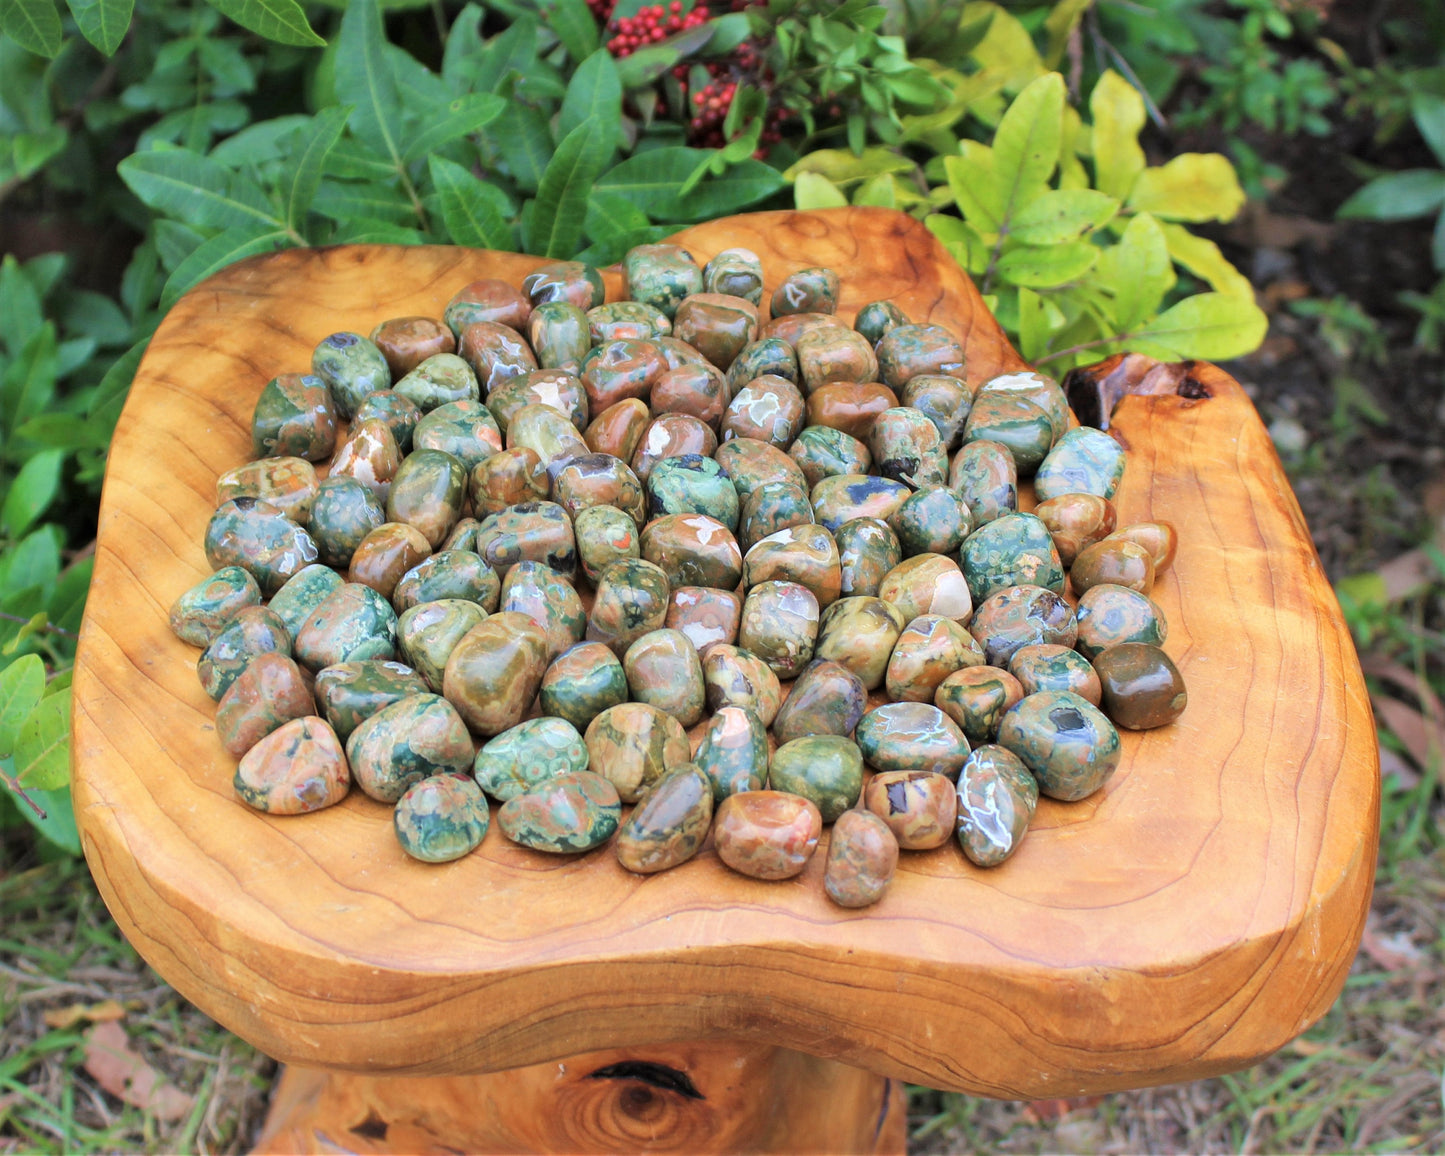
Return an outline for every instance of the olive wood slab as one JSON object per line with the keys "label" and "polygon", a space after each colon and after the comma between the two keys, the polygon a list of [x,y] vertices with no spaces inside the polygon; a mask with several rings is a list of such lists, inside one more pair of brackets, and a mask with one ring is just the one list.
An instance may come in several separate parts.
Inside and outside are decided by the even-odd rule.
{"label": "olive wood slab", "polygon": [[[1190,708],[1175,726],[1124,736],[1123,763],[1104,791],[1078,804],[1043,803],[1018,855],[992,872],[971,867],[956,846],[905,856],[885,901],[859,913],[833,907],[821,889],[825,847],[796,881],[766,884],[728,872],[709,847],[685,867],[650,878],[627,874],[608,849],[561,859],[510,846],[494,828],[477,853],[444,868],[409,862],[390,833],[390,810],[355,792],[340,806],[305,818],[269,818],[238,804],[191,649],[166,628],[171,601],[208,571],[201,544],[219,473],[247,459],[253,399],[273,374],[307,369],[312,348],[326,334],[412,313],[436,316],[457,288],[482,275],[519,281],[539,258],[462,249],[362,246],[283,252],[234,265],[183,297],[157,331],[117,429],[102,503],[96,565],[74,679],[74,794],[86,854],[112,912],[138,950],[187,998],[273,1056],[298,1064],[403,1075],[496,1071],[595,1049],[719,1038],[776,1044],[934,1086],[1011,1099],[1069,1095],[1197,1077],[1247,1065],[1281,1046],[1325,1012],[1342,986],[1363,927],[1376,859],[1378,778],[1374,725],[1354,650],[1294,497],[1257,415],[1238,384],[1212,365],[1193,368],[1206,398],[1126,397],[1111,427],[1132,452],[1118,502],[1121,521],[1170,518],[1181,530],[1180,555],[1154,591],[1171,624],[1167,648],[1188,681]],[[843,275],[842,317],[873,299],[893,298],[913,318],[946,324],[966,340],[973,380],[1022,364],[967,279],[922,225],[892,210],[845,209],[736,216],[678,234],[700,260],[739,244],[762,255],[770,290],[787,271],[827,264]]]}

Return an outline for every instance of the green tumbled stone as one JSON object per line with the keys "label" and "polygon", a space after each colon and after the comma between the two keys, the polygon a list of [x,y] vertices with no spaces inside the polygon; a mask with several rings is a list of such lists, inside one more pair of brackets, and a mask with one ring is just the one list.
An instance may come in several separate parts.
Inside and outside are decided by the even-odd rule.
{"label": "green tumbled stone", "polygon": [[636,246],[627,252],[622,263],[626,295],[633,300],[650,305],[659,310],[670,320],[674,317],[683,298],[703,291],[703,272],[691,255],[680,246],[664,244],[644,244]]}
{"label": "green tumbled stone", "polygon": [[1017,469],[1011,452],[1000,443],[984,440],[964,444],[954,456],[950,467],[949,484],[968,505],[976,528],[1016,511],[1018,506]]}
{"label": "green tumbled stone", "polygon": [[401,663],[387,660],[366,660],[336,664],[323,669],[315,675],[314,695],[321,712],[341,740],[345,741],[361,722],[401,699],[431,692],[430,688],[418,673]]}
{"label": "green tumbled stone", "polygon": [[1122,643],[1105,650],[1095,657],[1093,664],[1101,685],[1102,707],[1117,726],[1138,730],[1168,725],[1182,714],[1187,704],[1187,693],[1181,673],[1166,653],[1158,647],[1143,643]]}
{"label": "green tumbled stone", "polygon": [[371,532],[386,522],[385,509],[372,490],[351,476],[333,476],[321,480],[308,524],[320,561],[335,568],[347,568],[357,547]]}
{"label": "green tumbled stone", "polygon": [[364,421],[379,420],[388,426],[398,447],[403,453],[410,452],[415,429],[422,416],[421,411],[414,402],[392,390],[388,389],[369,394],[359,404],[351,420],[353,428]]}
{"label": "green tumbled stone", "polygon": [[690,727],[702,719],[705,703],[705,693],[700,660],[693,645],[681,631],[663,628],[644,634],[629,646],[622,661],[631,696],[635,701],[648,704],[672,716],[684,727]]}
{"label": "green tumbled stone", "polygon": [[[478,519],[502,512],[510,506],[530,501],[548,499],[551,489],[550,477],[539,455],[532,449],[524,447],[501,451],[473,468],[469,477],[469,491],[474,515]],[[475,549],[476,533],[469,548]]]}
{"label": "green tumbled stone", "polygon": [[252,417],[252,444],[254,456],[296,456],[313,462],[322,460],[330,455],[336,444],[337,418],[335,403],[325,383],[315,375],[283,374],[269,381],[258,398]]}
{"label": "green tumbled stone", "polygon": [[709,720],[694,759],[696,765],[710,782],[714,798],[718,801],[740,791],[761,789],[766,781],[769,761],[766,727],[757,714],[747,707],[723,706]]}
{"label": "green tumbled stone", "polygon": [[600,273],[595,267],[580,261],[563,261],[544,264],[525,276],[521,288],[534,308],[546,302],[564,301],[586,310],[602,304],[605,296],[605,289]]}
{"label": "green tumbled stone", "polygon": [[489,827],[489,811],[485,797],[474,782],[462,775],[442,774],[428,777],[412,784],[399,799],[393,814],[394,831],[404,852],[413,858],[430,863],[442,863],[459,859],[480,845]]}
{"label": "green tumbled stone", "polygon": [[750,438],[736,438],[719,445],[713,457],[731,479],[741,502],[745,501],[755,489],[769,482],[790,481],[800,486],[806,483],[798,464],[779,448],[762,441]]}
{"label": "green tumbled stone", "polygon": [[885,336],[894,329],[909,324],[907,316],[899,306],[889,301],[874,301],[866,304],[860,308],[855,318],[854,329],[865,337],[874,347]]}
{"label": "green tumbled stone", "polygon": [[931,704],[914,702],[885,703],[864,715],[855,730],[855,739],[869,765],[879,771],[911,770],[933,772],[955,778],[969,751],[969,745],[962,731],[947,715]]}
{"label": "green tumbled stone", "polygon": [[1167,621],[1160,607],[1149,597],[1127,587],[1109,584],[1100,584],[1090,588],[1081,596],[1076,612],[1078,627],[1076,647],[1085,657],[1092,660],[1105,650],[1123,643],[1144,643],[1160,647],[1167,638]]}
{"label": "green tumbled stone", "polygon": [[599,714],[587,728],[584,737],[588,752],[590,771],[604,777],[615,786],[624,802],[635,802],[645,789],[662,777],[663,773],[690,761],[690,745],[682,725],[672,716],[645,703],[630,702],[617,705]]}
{"label": "green tumbled stone", "polygon": [[531,404],[518,409],[509,420],[506,445],[508,449],[525,448],[533,450],[549,471],[570,458],[589,452],[589,447],[567,415],[549,405]]}
{"label": "green tumbled stone", "polygon": [[974,393],[965,382],[952,376],[924,374],[911,378],[899,394],[900,404],[919,410],[937,429],[944,449],[951,452],[960,444],[973,406]]}
{"label": "green tumbled stone", "polygon": [[515,415],[527,405],[541,404],[557,410],[579,429],[586,428],[590,410],[585,388],[575,369],[568,371],[553,368],[539,370],[509,380],[490,393],[485,407],[504,436]]}
{"label": "green tumbled stone", "polygon": [[799,370],[795,352],[791,344],[777,337],[768,337],[751,343],[743,348],[729,367],[727,377],[729,395],[734,394],[750,381],[765,375],[779,376],[795,383],[799,380]]}
{"label": "green tumbled stone", "polygon": [[251,574],[256,581],[263,596],[269,597],[301,569],[318,559],[317,547],[307,531],[285,516],[280,509],[259,499],[242,497],[225,502],[212,515],[205,532],[204,547],[207,560],[216,570],[235,565]]}
{"label": "green tumbled stone", "polygon": [[801,334],[795,346],[803,393],[809,393],[825,384],[838,381],[869,382],[877,380],[878,364],[872,344],[860,334],[844,328],[824,327]]}
{"label": "green tumbled stone", "polygon": [[731,530],[716,520],[701,514],[676,514],[653,519],[642,532],[640,543],[642,558],[656,565],[664,572],[671,588],[683,586],[702,586],[728,590],[735,589],[744,575],[744,563],[741,550]]}
{"label": "green tumbled stone", "polygon": [[618,860],[626,870],[643,874],[654,873],[674,867],[691,858],[700,848],[710,828],[714,803],[712,785],[695,764],[685,764],[669,772],[645,793],[619,830],[616,845]]}
{"label": "green tumbled stone", "polygon": [[690,295],[680,303],[673,319],[673,336],[697,350],[720,371],[726,372],[741,351],[756,339],[759,319],[756,305],[743,297],[720,293],[707,292]]}
{"label": "green tumbled stone", "polygon": [[846,523],[863,518],[871,518],[886,521],[912,492],[909,486],[895,479],[855,474],[844,474],[826,477],[813,486],[810,496],[816,522],[833,532]]}
{"label": "green tumbled stone", "polygon": [[940,684],[934,695],[934,703],[958,724],[971,744],[992,743],[1003,715],[1024,696],[1023,688],[1007,670],[995,666],[983,665],[963,668],[951,675]]}
{"label": "green tumbled stone", "polygon": [[475,603],[488,613],[495,612],[499,606],[501,586],[498,576],[475,552],[462,549],[443,549],[420,562],[402,575],[392,593],[392,604],[399,614],[423,603],[447,599],[461,599]]}
{"label": "green tumbled stone", "polygon": [[1065,573],[1047,526],[1033,514],[1008,514],[985,524],[971,534],[963,544],[960,556],[961,567],[975,604],[980,604],[996,591],[1016,585],[1041,586],[1061,594],[1064,590]]}
{"label": "green tumbled stone", "polygon": [[629,515],[641,527],[646,520],[643,485],[628,465],[612,455],[604,453],[587,453],[570,458],[555,471],[553,478],[553,496],[574,520],[581,511],[589,507],[603,505],[616,507]]}
{"label": "green tumbled stone", "polygon": [[402,376],[428,357],[441,352],[454,352],[456,345],[455,336],[444,322],[435,317],[413,315],[390,318],[376,325],[368,337],[379,348],[387,363],[393,380]]}
{"label": "green tumbled stone", "polygon": [[957,787],[957,837],[966,857],[980,867],[997,866],[1017,850],[1036,808],[1039,792],[1038,782],[1019,758],[1006,748],[995,745],[986,745],[973,750],[960,772]]}
{"label": "green tumbled stone", "polygon": [[703,267],[703,286],[705,293],[722,294],[743,298],[756,306],[760,304],[763,289],[764,273],[758,254],[746,248],[737,247],[722,250]]}
{"label": "green tumbled stone", "polygon": [[978,400],[985,395],[1026,399],[1043,410],[1048,415],[1052,431],[1051,444],[1057,442],[1069,429],[1069,408],[1066,396],[1058,384],[1047,376],[1030,371],[999,375],[986,381],[978,391]]}
{"label": "green tumbled stone", "polygon": [[482,520],[477,534],[477,552],[502,579],[513,564],[524,561],[542,562],[566,578],[574,577],[576,570],[576,544],[571,520],[564,509],[554,502],[528,502],[509,507]]}
{"label": "green tumbled stone", "polygon": [[1077,695],[1066,691],[1047,691],[1025,697],[1005,715],[999,727],[998,743],[1018,756],[1037,779],[1042,794],[1064,801],[1078,801],[1100,789],[1116,769],[1120,758],[1120,739],[1113,725],[1099,709]]}
{"label": "green tumbled stone", "polygon": [[571,646],[582,640],[586,627],[587,615],[580,598],[570,582],[544,564],[535,562],[522,562],[512,567],[502,585],[500,609],[524,614],[542,629],[547,638],[549,662]]}
{"label": "green tumbled stone", "polygon": [[827,528],[811,523],[804,523],[775,532],[754,545],[743,560],[741,575],[746,587],[772,581],[794,582],[807,588],[814,594],[820,607],[826,607],[838,598],[841,585],[841,563],[836,542]]}
{"label": "green tumbled stone", "polygon": [[959,549],[972,528],[970,510],[955,491],[941,486],[919,490],[906,498],[888,519],[888,524],[895,531],[905,558],[925,553],[950,554]]}
{"label": "green tumbled stone", "polygon": [[960,342],[944,328],[929,324],[912,324],[893,327],[878,341],[876,350],[882,382],[895,389],[902,388],[912,377],[922,374],[963,375],[966,359],[964,349]]}
{"label": "green tumbled stone", "polygon": [[588,770],[589,755],[582,736],[572,724],[560,718],[544,717],[525,721],[489,740],[476,755],[473,772],[479,786],[490,796],[504,802],[534,789],[546,781],[562,774]]}
{"label": "green tumbled stone", "polygon": [[243,464],[217,478],[217,505],[238,497],[258,498],[273,505],[289,518],[301,525],[307,524],[318,490],[318,481],[314,465],[302,458],[296,457],[270,457]]}
{"label": "green tumbled stone", "polygon": [[963,435],[965,442],[987,440],[1003,445],[1011,452],[1020,476],[1031,476],[1048,453],[1053,443],[1053,425],[1047,412],[1028,398],[1009,394],[981,391],[974,401]]}
{"label": "green tumbled stone", "polygon": [[552,853],[574,853],[585,852],[606,842],[616,831],[620,823],[621,809],[617,790],[606,779],[588,772],[576,772],[548,780],[534,791],[516,797],[502,805],[497,816],[498,826],[508,839],[530,849]]}
{"label": "green tumbled stone", "polygon": [[574,520],[574,532],[579,564],[586,579],[595,586],[599,583],[603,572],[614,562],[641,559],[641,535],[636,521],[629,515],[611,506],[593,506],[580,511]]}
{"label": "green tumbled stone", "polygon": [[886,522],[870,517],[860,517],[843,523],[834,532],[840,555],[840,595],[845,596],[876,596],[881,582],[885,576],[902,562],[902,550],[896,535]]}
{"label": "green tumbled stone", "polygon": [[753,380],[740,388],[727,405],[719,427],[722,441],[744,438],[756,439],[785,451],[806,423],[806,403],[797,386],[781,377],[765,376]]}
{"label": "green tumbled stone", "polygon": [[885,689],[893,701],[933,702],[937,688],[946,678],[965,667],[983,665],[985,656],[982,649],[965,628],[951,618],[935,615],[924,615],[911,620],[896,643],[885,674]]}
{"label": "green tumbled stone", "polygon": [[739,646],[763,660],[779,679],[794,678],[813,658],[820,616],[818,599],[809,589],[797,583],[785,581],[765,581],[750,589],[745,600],[739,630]]}
{"label": "green tumbled stone", "polygon": [[394,657],[397,637],[397,617],[389,602],[370,586],[348,582],[336,588],[307,618],[298,631],[295,652],[297,660],[314,671],[340,663],[373,659],[389,659]]}
{"label": "green tumbled stone", "polygon": [[672,334],[672,322],[668,315],[647,303],[636,301],[618,301],[597,306],[585,312],[589,327],[589,341],[593,347],[617,341],[650,340]]}
{"label": "green tumbled stone", "polygon": [[697,454],[688,454],[663,459],[654,466],[646,482],[647,503],[649,516],[655,518],[676,514],[702,514],[714,519],[733,531],[738,526],[740,511],[739,493],[722,467],[713,459]]}
{"label": "green tumbled stone", "polygon": [[770,300],[771,314],[774,318],[801,313],[836,313],[841,283],[838,274],[831,269],[820,267],[812,267],[799,270],[787,276],[776,288]]}
{"label": "green tumbled stone", "polygon": [[294,643],[302,625],[322,602],[344,583],[343,577],[330,567],[317,563],[303,568],[284,584],[270,600],[269,607],[281,620]]}
{"label": "green tumbled stone", "polygon": [[669,603],[670,587],[667,576],[661,568],[651,562],[632,559],[615,562],[604,570],[598,583],[586,631],[587,640],[605,643],[620,657],[637,638],[663,625]]}
{"label": "green tumbled stone", "polygon": [[958,565],[951,558],[941,555],[924,553],[908,558],[886,574],[878,585],[878,596],[895,606],[906,622],[923,615],[942,615],[963,624],[968,622],[973,612],[973,604],[968,585]]}
{"label": "green tumbled stone", "polygon": [[788,528],[813,523],[813,513],[808,494],[800,487],[790,482],[771,482],[760,487],[751,494],[743,510],[739,528],[739,545],[745,553],[764,538]]}
{"label": "green tumbled stone", "polygon": [[1076,650],[1058,644],[1036,644],[1023,647],[1015,652],[1009,663],[1009,671],[1018,679],[1026,695],[1048,690],[1066,690],[1077,694],[1096,706],[1100,705],[1102,690],[1099,677],[1091,663]]}
{"label": "green tumbled stone", "polygon": [[1112,501],[1122,480],[1125,468],[1125,452],[1116,440],[1102,431],[1086,427],[1079,427],[1064,434],[1039,467],[1035,479],[1035,493],[1039,501],[1070,493],[1089,493]]}
{"label": "green tumbled stone", "polygon": [[840,430],[828,426],[817,425],[804,428],[787,451],[798,465],[804,475],[809,491],[825,478],[841,475],[866,475],[871,465],[871,455],[866,444]]}
{"label": "green tumbled stone", "polygon": [[222,567],[180,595],[170,610],[169,623],[171,630],[182,640],[194,646],[205,647],[240,610],[261,604],[261,594],[255,579],[243,568],[232,565]]}
{"label": "green tumbled stone", "polygon": [[370,797],[384,803],[395,803],[413,783],[429,776],[450,771],[465,774],[470,768],[474,753],[472,740],[462,719],[450,702],[436,694],[421,694],[399,700],[360,723],[347,740],[346,753],[356,784]]}
{"label": "green tumbled stone", "polygon": [[858,676],[840,663],[829,660],[814,660],[801,672],[773,722],[773,730],[778,742],[785,744],[802,737],[820,734],[850,736],[867,707],[867,692]]}
{"label": "green tumbled stone", "polygon": [[561,368],[573,373],[579,369],[581,360],[592,345],[587,312],[568,302],[547,302],[534,307],[528,323],[528,337],[541,367],[545,369]]}
{"label": "green tumbled stone", "polygon": [[204,691],[214,700],[219,700],[255,657],[264,653],[276,652],[289,657],[292,652],[291,639],[281,619],[266,607],[249,606],[239,610],[215,635],[200,656],[196,668]]}
{"label": "green tumbled stone", "polygon": [[570,648],[554,660],[545,673],[540,686],[541,709],[548,715],[564,719],[580,731],[585,731],[593,719],[608,708],[627,701],[628,692],[626,676],[621,662],[606,645],[596,642],[584,642]]}
{"label": "green tumbled stone", "polygon": [[404,658],[423,678],[433,692],[440,692],[447,660],[460,639],[488,615],[476,602],[454,599],[424,602],[407,610],[399,618],[397,630],[400,649]]}
{"label": "green tumbled stone", "polygon": [[312,372],[326,384],[334,400],[338,416],[350,420],[363,399],[376,391],[389,389],[391,382],[390,369],[380,348],[368,338],[349,332],[337,332],[326,337],[316,346],[312,356]]}
{"label": "green tumbled stone", "polygon": [[453,702],[471,729],[484,736],[496,735],[522,721],[535,697],[547,664],[547,643],[544,633],[526,616],[512,612],[498,612],[472,628],[452,650],[443,675],[443,693]]}
{"label": "green tumbled stone", "polygon": [[875,420],[870,431],[868,442],[873,461],[882,476],[902,482],[915,489],[946,485],[949,466],[947,455],[937,429],[929,419],[917,410],[900,406],[884,410]]}
{"label": "green tumbled stone", "polygon": [[818,807],[824,824],[832,823],[858,801],[862,790],[863,774],[863,756],[858,746],[851,739],[836,735],[811,735],[783,743],[773,755],[769,772],[769,788],[804,797]]}
{"label": "green tumbled stone", "polygon": [[290,720],[315,715],[316,708],[311,689],[301,670],[292,659],[278,652],[267,652],[254,657],[219,700],[216,716],[216,731],[227,751],[238,758],[268,734]]}
{"label": "green tumbled stone", "polygon": [[445,404],[465,400],[478,401],[481,395],[477,377],[468,363],[456,354],[438,354],[428,358],[394,384],[394,391],[412,402],[425,414]]}
{"label": "green tumbled stone", "polygon": [[413,434],[414,449],[442,451],[458,460],[468,475],[480,464],[501,451],[503,446],[502,431],[490,410],[479,401],[467,399],[440,404],[417,422]]}
{"label": "green tumbled stone", "polygon": [[831,605],[823,615],[814,654],[817,658],[837,661],[854,673],[868,690],[874,690],[883,682],[888,661],[907,620],[896,607],[881,598],[868,596],[853,596],[840,599]]}
{"label": "green tumbled stone", "polygon": [[521,378],[540,368],[532,350],[517,327],[496,321],[478,321],[467,325],[459,335],[457,353],[475,376],[479,397],[487,397],[510,381]]}
{"label": "green tumbled stone", "polygon": [[760,657],[738,646],[719,644],[710,648],[702,660],[708,709],[716,713],[729,706],[742,707],[755,713],[765,728],[774,721],[782,700],[779,678]]}
{"label": "green tumbled stone", "polygon": [[443,311],[443,320],[459,339],[468,326],[480,322],[499,323],[513,328],[524,327],[530,312],[531,304],[517,288],[501,278],[488,278],[470,282],[453,296]]}
{"label": "green tumbled stone", "polygon": [[1071,648],[1077,640],[1078,628],[1073,608],[1056,592],[1032,585],[1019,585],[999,590],[981,603],[969,625],[970,633],[983,649],[987,665],[1006,667],[1020,648],[1047,643]]}

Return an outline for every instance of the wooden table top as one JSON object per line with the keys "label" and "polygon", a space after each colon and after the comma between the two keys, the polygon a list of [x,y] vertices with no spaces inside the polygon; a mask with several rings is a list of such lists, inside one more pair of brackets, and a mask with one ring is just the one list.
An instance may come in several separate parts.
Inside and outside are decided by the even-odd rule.
{"label": "wooden table top", "polygon": [[[1193,372],[1211,398],[1127,397],[1111,427],[1131,453],[1117,502],[1121,522],[1169,518],[1182,532],[1178,559],[1155,587],[1191,703],[1176,725],[1123,736],[1123,762],[1104,790],[1082,803],[1043,802],[1017,856],[993,871],[973,868],[956,846],[904,855],[888,896],[871,910],[843,911],[823,895],[824,847],[799,879],[769,884],[729,873],[709,847],[682,868],[647,878],[627,874],[607,848],[571,859],[511,846],[494,827],[477,853],[440,868],[408,860],[391,834],[390,809],[354,791],[343,804],[305,818],[269,818],[238,803],[191,649],[166,626],[173,599],[208,572],[201,541],[219,474],[248,458],[251,406],[273,374],[305,370],[320,338],[408,314],[438,315],[455,290],[479,276],[519,279],[541,259],[457,248],[356,246],[283,252],[234,265],[183,297],[161,326],[141,366],[116,432],[102,502],[95,571],[74,676],[74,797],[86,855],[116,920],[151,965],[207,1013],[282,1061],[411,1075],[494,1070],[601,1048],[718,1037],[773,1042],[933,1086],[1009,1098],[1067,1095],[1192,1078],[1247,1065],[1288,1041],[1326,1011],[1343,984],[1368,910],[1379,822],[1374,723],[1350,638],[1272,444],[1240,386],[1211,365]],[[1021,364],[968,281],[922,225],[892,210],[845,209],[741,216],[686,229],[678,237],[701,261],[734,244],[761,254],[770,288],[792,269],[827,264],[843,275],[842,317],[882,297],[965,338],[972,380]]]}

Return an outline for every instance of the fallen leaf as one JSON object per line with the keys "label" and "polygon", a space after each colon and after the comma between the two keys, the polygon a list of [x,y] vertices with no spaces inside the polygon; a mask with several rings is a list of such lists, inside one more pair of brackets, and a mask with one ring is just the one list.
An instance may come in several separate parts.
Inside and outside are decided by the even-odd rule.
{"label": "fallen leaf", "polygon": [[1420,775],[1407,761],[1393,750],[1380,746],[1378,751],[1381,779],[1393,777],[1399,789],[1409,791],[1418,786],[1420,781]]}
{"label": "fallen leaf", "polygon": [[1428,769],[1431,765],[1432,750],[1437,756],[1442,748],[1441,736],[1427,721],[1420,711],[1398,700],[1380,695],[1372,695],[1371,700],[1379,721],[1393,733],[1419,768]]}
{"label": "fallen leaf", "polygon": [[1375,962],[1387,971],[1393,972],[1414,969],[1424,961],[1424,953],[1406,933],[1399,933],[1388,935],[1380,934],[1373,912],[1367,919],[1361,943],[1362,950]]}
{"label": "fallen leaf", "polygon": [[1024,1117],[1034,1123],[1042,1123],[1063,1118],[1073,1111],[1097,1106],[1102,1100],[1102,1096],[1048,1099],[1029,1102],[1022,1113]]}
{"label": "fallen leaf", "polygon": [[179,1120],[191,1109],[193,1098],[172,1085],[131,1048],[129,1037],[119,1023],[109,1020],[95,1025],[86,1033],[84,1068],[106,1092],[165,1121]]}
{"label": "fallen leaf", "polygon": [[109,999],[93,1004],[72,1004],[65,1007],[46,1011],[43,1016],[45,1024],[52,1029],[66,1030],[86,1021],[96,1023],[122,1020],[127,1012],[116,1000]]}

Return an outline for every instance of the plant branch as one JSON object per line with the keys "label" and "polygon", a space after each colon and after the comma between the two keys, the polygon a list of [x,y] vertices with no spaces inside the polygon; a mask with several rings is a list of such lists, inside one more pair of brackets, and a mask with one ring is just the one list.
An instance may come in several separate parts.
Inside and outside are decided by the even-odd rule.
{"label": "plant branch", "polygon": [[48,813],[33,800],[15,778],[0,769],[0,778],[11,791],[18,797],[43,821],[48,819]]}
{"label": "plant branch", "polygon": [[1085,351],[1107,345],[1126,342],[1132,339],[1133,333],[1114,336],[1104,337],[1072,346],[1060,351],[1051,354],[1035,363],[1039,366]]}
{"label": "plant branch", "polygon": [[[54,625],[48,622],[44,625],[36,628],[35,633],[54,633],[78,640],[78,634],[69,630]],[[20,616],[0,611],[0,620],[8,621],[27,625],[31,620]]]}

